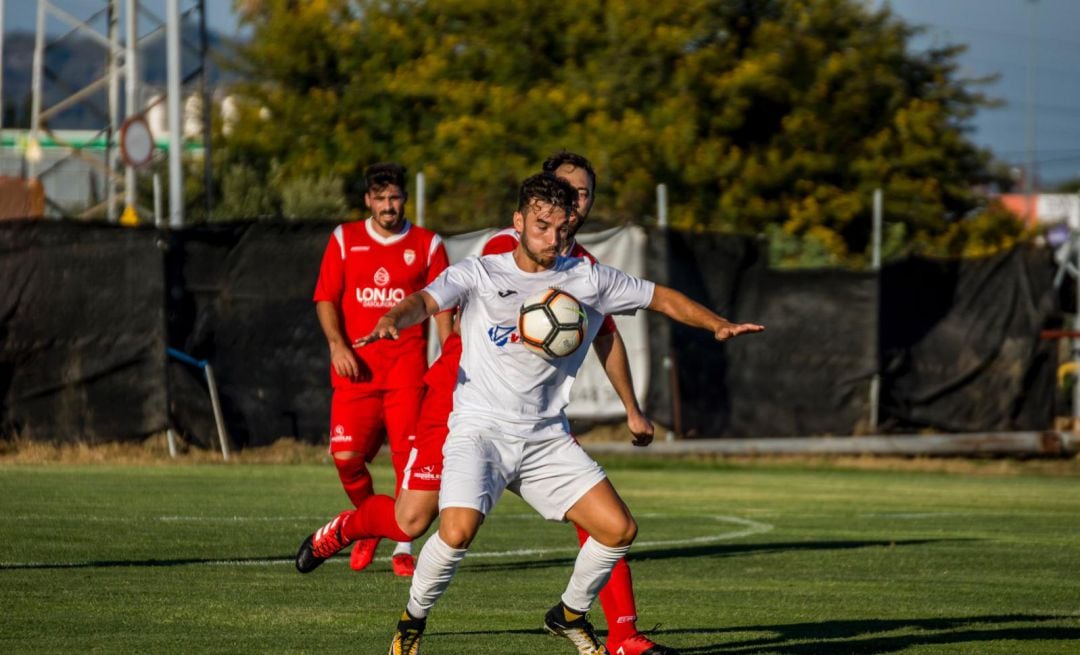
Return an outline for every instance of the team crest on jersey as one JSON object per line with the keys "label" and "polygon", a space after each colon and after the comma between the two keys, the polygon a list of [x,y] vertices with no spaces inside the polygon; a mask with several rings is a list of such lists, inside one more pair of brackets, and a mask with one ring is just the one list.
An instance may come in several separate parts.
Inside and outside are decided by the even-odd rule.
{"label": "team crest on jersey", "polygon": [[374,274],[374,282],[379,286],[385,287],[390,281],[390,276],[388,272],[384,267],[380,267]]}
{"label": "team crest on jersey", "polygon": [[508,343],[517,343],[520,339],[519,335],[515,332],[513,326],[506,327],[500,326],[494,326],[489,328],[487,332],[490,340],[498,347],[503,347]]}
{"label": "team crest on jersey", "polygon": [[406,265],[412,265],[416,259],[416,254],[414,250],[410,249],[406,249],[404,252],[404,260]]}

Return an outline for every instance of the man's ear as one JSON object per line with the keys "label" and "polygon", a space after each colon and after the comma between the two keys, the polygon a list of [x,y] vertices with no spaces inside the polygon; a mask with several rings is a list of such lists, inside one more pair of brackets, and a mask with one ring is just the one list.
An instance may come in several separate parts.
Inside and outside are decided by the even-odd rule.
{"label": "man's ear", "polygon": [[515,211],[513,218],[513,224],[514,228],[519,234],[523,232],[525,220],[523,215],[520,211]]}

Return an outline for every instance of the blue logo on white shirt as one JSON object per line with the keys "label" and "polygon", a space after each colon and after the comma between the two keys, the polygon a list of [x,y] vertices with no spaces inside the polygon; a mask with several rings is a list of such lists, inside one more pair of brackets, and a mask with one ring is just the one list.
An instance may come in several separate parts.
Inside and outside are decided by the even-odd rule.
{"label": "blue logo on white shirt", "polygon": [[507,342],[513,340],[512,335],[514,327],[493,326],[489,328],[487,332],[490,339],[496,346],[501,347],[505,346]]}

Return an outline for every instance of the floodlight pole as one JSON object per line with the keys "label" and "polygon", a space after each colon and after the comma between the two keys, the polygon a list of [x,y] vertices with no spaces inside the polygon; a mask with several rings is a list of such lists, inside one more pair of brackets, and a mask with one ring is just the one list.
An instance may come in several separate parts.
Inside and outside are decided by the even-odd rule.
{"label": "floodlight pole", "polygon": [[[1075,367],[1074,372],[1072,420],[1072,430],[1080,433],[1080,338],[1072,338],[1072,354]],[[1073,246],[1070,253],[1075,257],[1075,273],[1074,278],[1076,294],[1076,307],[1074,315],[1074,330],[1080,331],[1080,224],[1071,225],[1070,236],[1073,240]],[[1078,194],[1078,202],[1080,202],[1080,194]]]}
{"label": "floodlight pole", "polygon": [[184,193],[181,163],[182,147],[180,48],[180,23],[179,0],[167,0],[166,28],[167,72],[167,97],[169,134],[169,227],[174,229],[181,228],[184,223]]}
{"label": "floodlight pole", "polygon": [[[4,24],[5,0],[0,0],[0,63],[4,59],[3,55],[4,45]],[[0,143],[2,143],[3,126],[4,116],[3,85],[3,66],[0,64]]]}
{"label": "floodlight pole", "polygon": [[[139,4],[138,0],[126,0],[125,13],[125,54],[124,58],[125,80],[125,117],[130,118],[139,112],[138,91],[137,39],[137,20]],[[136,202],[136,171],[129,163],[125,169],[125,205],[134,209]]]}
{"label": "floodlight pole", "polygon": [[416,173],[416,224],[420,227],[425,227],[425,177],[423,172]]}
{"label": "floodlight pole", "polygon": [[[677,363],[671,348],[670,338],[667,337],[662,365],[667,372],[671,398],[672,428],[667,431],[665,439],[668,443],[675,440],[676,434],[681,434],[682,430],[681,403],[681,394],[679,386]],[[656,186],[657,212],[657,221],[658,227],[665,235],[664,243],[667,244],[666,236],[668,229],[668,196],[666,184],[661,183]],[[667,255],[665,251],[665,264]]]}
{"label": "floodlight pole", "polygon": [[116,175],[119,104],[119,84],[118,73],[120,65],[118,59],[118,0],[109,0],[107,7],[107,37],[110,44],[107,55],[108,83],[107,97],[109,122],[106,134],[106,163],[109,173],[106,182],[106,217],[109,222],[116,222],[118,217],[116,207]]}
{"label": "floodlight pole", "polygon": [[[32,68],[32,93],[31,110],[30,141],[24,155],[28,165],[28,178],[36,178],[40,155],[40,134],[41,98],[42,93],[45,38],[45,24],[47,0],[38,0],[36,23],[36,34]],[[31,149],[36,150],[31,154]]]}
{"label": "floodlight pole", "polygon": [[[879,323],[881,314],[880,307],[881,298],[880,287],[881,253],[883,218],[883,193],[882,188],[874,189],[873,199],[872,269],[876,275],[878,291],[876,295],[877,303],[877,318],[875,323]],[[877,433],[879,426],[879,413],[881,378],[880,371],[880,324],[875,330],[875,369],[871,380],[869,394],[869,430],[873,433]]]}

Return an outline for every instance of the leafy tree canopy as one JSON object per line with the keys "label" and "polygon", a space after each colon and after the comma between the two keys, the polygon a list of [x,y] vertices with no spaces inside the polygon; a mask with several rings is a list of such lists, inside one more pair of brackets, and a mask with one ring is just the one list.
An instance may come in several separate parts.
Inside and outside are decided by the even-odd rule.
{"label": "leafy tree canopy", "polygon": [[[913,52],[909,44],[918,31],[884,9],[872,10],[857,0],[688,0],[681,2],[579,0],[575,3],[487,0],[310,0],[249,0],[238,4],[254,35],[242,52],[249,83],[240,91],[246,103],[224,143],[229,159],[281,177],[341,178],[355,207],[359,202],[356,186],[364,165],[390,159],[426,174],[430,223],[439,229],[456,230],[506,223],[514,204],[518,182],[552,152],[566,148],[591,158],[599,177],[594,215],[614,221],[642,220],[655,212],[655,184],[668,184],[671,222],[675,227],[757,233],[793,243],[810,243],[827,263],[862,264],[868,256],[873,189],[884,189],[889,248],[943,253],[980,252],[1011,244],[1021,232],[1002,211],[982,212],[977,188],[993,180],[989,154],[976,148],[965,133],[975,109],[990,102],[976,90],[979,82],[957,77],[957,45]],[[775,250],[795,265],[801,248]]]}

